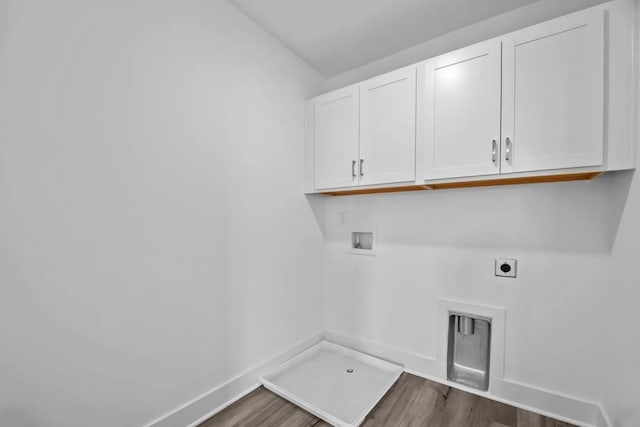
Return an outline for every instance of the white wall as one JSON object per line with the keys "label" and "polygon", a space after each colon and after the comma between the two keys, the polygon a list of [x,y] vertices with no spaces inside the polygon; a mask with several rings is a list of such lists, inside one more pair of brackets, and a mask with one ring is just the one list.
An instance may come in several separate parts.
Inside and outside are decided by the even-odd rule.
{"label": "white wall", "polygon": [[[609,256],[623,209],[630,176],[625,172],[588,182],[561,183],[334,198],[326,201],[327,245],[326,325],[329,329],[428,357],[438,357],[438,307],[439,297],[506,308],[505,379],[595,402],[601,402],[606,348],[600,345],[605,331],[600,315],[606,313],[602,303],[609,289]],[[348,232],[371,230],[377,233],[377,253],[375,257],[348,254]],[[494,258],[518,258],[518,279],[507,279],[494,277]],[[341,223],[346,212],[346,224]]]}
{"label": "white wall", "polygon": [[322,236],[303,193],[303,100],[318,93],[325,81],[224,0],[127,0],[105,1],[65,0],[1,0],[2,58],[7,70],[0,85],[0,391],[0,425],[16,427],[55,426],[136,426],[155,418],[321,329]]}
{"label": "white wall", "polygon": [[[603,386],[603,406],[614,427],[640,426],[640,350],[640,322],[638,318],[638,303],[640,299],[640,267],[638,253],[640,242],[640,177],[636,171],[633,178],[618,231],[611,252],[612,257],[610,279],[603,305],[608,313],[603,318],[606,323],[607,330],[605,343],[608,353],[603,368],[607,373]],[[640,28],[640,12],[637,16],[637,28]],[[640,85],[636,89],[640,101]],[[640,110],[636,121],[640,124]],[[637,156],[640,165],[640,149]],[[636,137],[640,143],[640,133]],[[640,43],[640,33],[637,39]],[[638,77],[640,81],[640,68]]]}
{"label": "white wall", "polygon": [[606,377],[603,383],[603,405],[614,427],[640,426],[640,420],[640,342],[640,322],[638,318],[638,304],[640,300],[640,270],[638,245],[640,245],[640,176],[636,173],[632,182],[628,197],[611,253],[611,278],[607,281],[606,296],[601,303],[605,312],[601,319],[607,326],[606,337],[603,344],[607,351],[607,357],[600,369],[606,372]]}

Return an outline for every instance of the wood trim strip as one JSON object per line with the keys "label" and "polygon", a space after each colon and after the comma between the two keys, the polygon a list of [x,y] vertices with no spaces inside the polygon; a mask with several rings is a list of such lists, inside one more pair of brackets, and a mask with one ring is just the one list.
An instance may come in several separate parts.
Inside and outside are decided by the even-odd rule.
{"label": "wood trim strip", "polygon": [[331,191],[319,193],[320,194],[335,196],[355,195],[413,191],[432,190],[467,188],[493,186],[540,183],[563,182],[587,180],[591,180],[600,176],[605,172],[582,172],[584,173],[564,174],[524,177],[510,178],[500,178],[496,179],[443,183],[394,187]]}
{"label": "wood trim strip", "polygon": [[387,193],[396,192],[402,192],[415,191],[430,190],[429,186],[423,185],[413,185],[411,186],[391,187],[381,188],[359,189],[349,190],[345,190],[330,192],[323,192],[318,194],[334,196],[355,195],[366,194]]}
{"label": "wood trim strip", "polygon": [[491,186],[540,183],[563,182],[573,181],[590,180],[602,175],[602,172],[586,172],[584,173],[553,175],[527,177],[509,178],[505,178],[492,180],[476,181],[455,182],[451,183],[434,184],[428,185],[433,189],[444,189]]}

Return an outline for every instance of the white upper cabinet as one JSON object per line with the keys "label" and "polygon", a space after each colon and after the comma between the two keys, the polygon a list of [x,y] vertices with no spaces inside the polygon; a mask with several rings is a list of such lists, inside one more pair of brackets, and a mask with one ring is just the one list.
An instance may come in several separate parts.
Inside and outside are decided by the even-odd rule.
{"label": "white upper cabinet", "polygon": [[364,185],[415,181],[415,154],[416,140],[415,136],[416,116],[416,66],[411,66],[371,79],[360,84],[360,156],[358,162],[359,184]]}
{"label": "white upper cabinet", "polygon": [[313,152],[315,177],[314,182],[315,189],[324,189],[353,186],[358,184],[357,174],[358,160],[358,123],[359,117],[358,86],[356,85],[321,96],[312,101],[313,127]]}
{"label": "white upper cabinet", "polygon": [[634,47],[637,42],[635,8],[628,2],[610,2],[520,30],[402,68],[310,100],[307,105],[305,190],[310,193],[345,194],[459,186],[551,180],[591,179],[603,172],[635,168],[637,100],[636,86],[637,66]]}
{"label": "white upper cabinet", "polygon": [[500,170],[500,117],[501,47],[500,40],[492,40],[447,54],[420,64],[418,70],[418,126],[419,132],[418,143],[424,146],[425,179],[433,179],[498,174]]}
{"label": "white upper cabinet", "polygon": [[604,12],[597,8],[571,15],[521,30],[503,37],[502,98],[502,172],[521,172],[603,165],[604,79]]}

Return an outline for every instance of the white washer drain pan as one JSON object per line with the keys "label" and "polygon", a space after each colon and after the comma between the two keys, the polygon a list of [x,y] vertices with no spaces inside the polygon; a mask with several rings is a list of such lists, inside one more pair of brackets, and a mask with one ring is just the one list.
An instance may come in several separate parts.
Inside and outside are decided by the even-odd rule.
{"label": "white washer drain pan", "polygon": [[403,369],[399,366],[374,357],[325,341],[323,341],[293,358],[261,378],[263,385],[268,389],[333,425],[341,427],[358,426],[400,376]]}

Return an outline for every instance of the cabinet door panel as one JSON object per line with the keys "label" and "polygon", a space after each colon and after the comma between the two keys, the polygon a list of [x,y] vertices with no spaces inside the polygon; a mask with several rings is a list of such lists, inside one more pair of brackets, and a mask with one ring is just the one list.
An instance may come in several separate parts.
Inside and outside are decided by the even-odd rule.
{"label": "cabinet door panel", "polygon": [[415,181],[415,112],[416,68],[412,66],[395,71],[362,83],[360,87],[361,126],[360,149],[360,185]]}
{"label": "cabinet door panel", "polygon": [[500,172],[499,142],[500,134],[500,40],[493,40],[453,52],[421,64],[419,74],[422,81],[419,88],[420,118],[420,136],[425,145],[425,179],[434,179],[495,174]]}
{"label": "cabinet door panel", "polygon": [[315,189],[321,189],[345,187],[358,185],[356,164],[358,157],[358,87],[355,86],[327,94],[320,97],[314,102],[314,151]]}
{"label": "cabinet door panel", "polygon": [[503,130],[502,134],[503,172],[519,172],[602,165],[603,161],[604,81],[604,16],[602,10],[568,16],[513,33],[503,38]]}

